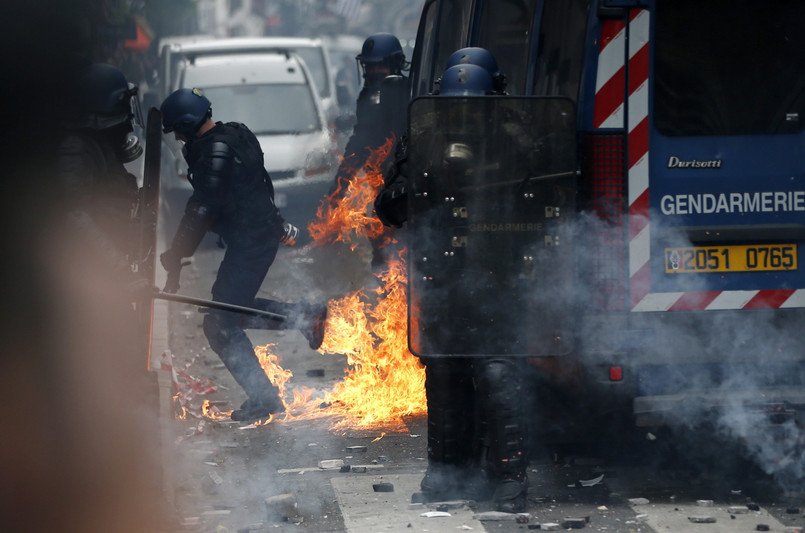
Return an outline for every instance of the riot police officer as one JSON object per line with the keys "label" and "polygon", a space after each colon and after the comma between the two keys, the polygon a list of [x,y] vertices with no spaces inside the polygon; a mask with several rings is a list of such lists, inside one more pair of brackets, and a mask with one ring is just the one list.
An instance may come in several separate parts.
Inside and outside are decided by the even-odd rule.
{"label": "riot police officer", "polygon": [[[363,86],[359,94],[356,105],[356,123],[344,151],[344,156],[337,172],[330,196],[332,202],[337,202],[342,196],[350,182],[363,170],[371,153],[377,150],[391,137],[399,138],[405,128],[406,114],[406,106],[408,99],[408,79],[402,72],[409,67],[399,40],[394,35],[387,33],[378,33],[369,37],[364,41],[361,52],[356,58],[363,80]],[[381,242],[377,240],[372,242],[373,252],[373,265],[377,266],[383,262],[380,250]]]}
{"label": "riot police officer", "polygon": [[[506,95],[506,76],[500,72],[496,59],[488,50],[478,47],[465,47],[454,52],[447,58],[444,75],[435,81],[433,94],[440,94],[442,79],[446,79],[445,90],[452,94],[464,93],[468,91],[478,94],[487,94]],[[375,200],[375,212],[384,224],[391,227],[399,228],[407,217],[407,133],[405,133],[395,145],[394,161],[388,168],[384,177],[384,186]],[[491,76],[491,87],[483,73],[473,76],[465,70],[451,68],[462,65],[475,65],[485,70]]]}
{"label": "riot police officer", "polygon": [[[192,256],[208,230],[219,234],[227,248],[212,288],[213,299],[225,303],[258,308],[287,317],[284,321],[268,321],[262,326],[269,329],[299,327],[314,350],[322,344],[326,305],[284,303],[255,297],[276,255],[280,243],[293,245],[298,229],[284,221],[274,203],[273,185],[263,163],[263,153],[254,134],[244,124],[213,122],[211,103],[199,89],[184,88],[169,95],[161,105],[164,133],[174,132],[177,139],[184,142],[184,155],[189,167],[189,178],[194,188],[170,248],[159,257],[170,278],[166,291],[178,290],[178,278],[183,258]],[[233,420],[250,421],[284,411],[278,388],[270,383],[244,330],[245,322],[239,315],[228,311],[210,310],[203,319],[203,330],[210,344],[249,398],[230,415]],[[252,319],[247,326],[255,326]]]}
{"label": "riot police officer", "polygon": [[[465,497],[476,499],[492,498],[498,510],[508,512],[522,512],[525,508],[527,485],[526,415],[522,399],[526,366],[523,360],[508,356],[475,356],[422,356],[426,369],[426,390],[428,409],[428,469],[420,485],[427,500],[435,500]],[[447,96],[479,96],[499,94],[505,92],[505,79],[499,72],[493,57],[485,49],[473,48],[460,50],[453,54],[435,92]],[[386,177],[386,184],[376,199],[375,210],[384,224],[399,227],[407,220],[407,152],[403,143],[398,149],[397,158]]]}
{"label": "riot police officer", "polygon": [[67,110],[63,137],[58,149],[57,174],[57,188],[60,204],[66,207],[69,225],[76,230],[72,233],[97,254],[102,268],[111,273],[115,273],[132,286],[142,285],[132,270],[132,263],[136,261],[134,217],[138,200],[137,178],[125,169],[124,164],[136,160],[143,152],[133,131],[133,120],[143,121],[139,116],[136,96],[137,88],[129,83],[118,68],[105,64],[92,64],[78,70],[70,85],[71,107]]}

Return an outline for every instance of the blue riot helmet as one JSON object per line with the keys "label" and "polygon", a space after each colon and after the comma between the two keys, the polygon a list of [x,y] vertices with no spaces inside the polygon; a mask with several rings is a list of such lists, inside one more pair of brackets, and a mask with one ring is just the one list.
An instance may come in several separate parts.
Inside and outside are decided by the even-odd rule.
{"label": "blue riot helmet", "polygon": [[111,128],[124,124],[130,124],[134,114],[134,110],[139,108],[132,100],[136,100],[137,87],[129,83],[123,73],[117,68],[111,65],[97,63],[83,68],[76,75],[74,88],[78,111],[78,126],[99,130]]}
{"label": "blue riot helmet", "polygon": [[369,37],[364,41],[361,52],[356,58],[366,86],[376,87],[383,78],[389,75],[400,75],[408,66],[401,44],[395,36],[389,33],[378,33]]}
{"label": "blue riot helmet", "polygon": [[469,64],[479,66],[485,69],[492,77],[495,92],[499,94],[505,94],[506,90],[506,77],[500,71],[497,62],[491,52],[483,48],[477,47],[466,47],[453,52],[448,58],[446,62],[445,70],[457,65]]}
{"label": "blue riot helmet", "polygon": [[450,67],[446,70],[441,78],[440,87],[438,94],[445,96],[481,96],[495,94],[492,76],[483,68],[479,66],[470,64],[461,64]]}
{"label": "blue riot helmet", "polygon": [[191,139],[211,114],[211,103],[199,89],[182,88],[171,93],[163,102],[160,108],[162,114],[163,132],[168,133],[173,131]]}
{"label": "blue riot helmet", "polygon": [[[461,175],[466,175],[474,165],[475,157],[471,139],[476,138],[479,132],[483,130],[483,114],[479,112],[478,106],[470,105],[453,106],[452,110],[447,116],[450,124],[447,129],[452,132],[451,141],[446,146],[443,153],[443,160],[449,168]],[[469,64],[458,64],[447,69],[442,76],[438,95],[443,96],[483,96],[496,94],[494,90],[492,77],[489,72],[480,66]]]}
{"label": "blue riot helmet", "polygon": [[111,141],[118,149],[118,156],[125,162],[133,161],[142,154],[143,150],[133,132],[133,119],[138,125],[143,126],[137,94],[137,86],[128,82],[124,74],[117,68],[111,65],[98,63],[86,66],[76,72],[69,89],[73,91],[69,100],[72,105],[68,111],[68,127],[75,128],[96,130]]}

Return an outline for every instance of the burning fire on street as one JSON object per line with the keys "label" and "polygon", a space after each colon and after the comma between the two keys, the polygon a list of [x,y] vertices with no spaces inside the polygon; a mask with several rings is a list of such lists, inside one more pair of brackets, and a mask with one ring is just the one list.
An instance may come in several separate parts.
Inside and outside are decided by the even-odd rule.
{"label": "burning fire on street", "polygon": [[[377,288],[364,288],[328,303],[328,319],[321,353],[344,354],[348,358],[345,378],[328,391],[291,387],[292,372],[281,367],[281,358],[272,352],[273,345],[259,346],[254,350],[271,382],[278,386],[286,406],[286,412],[260,422],[307,420],[317,418],[332,418],[332,429],[371,427],[395,428],[403,426],[401,417],[418,415],[426,413],[426,401],[424,389],[424,368],[407,347],[407,279],[405,251],[401,249],[390,258],[382,271],[373,275],[377,278]],[[382,165],[394,144],[391,138],[371,155],[366,166],[366,175],[343,185],[319,206],[316,218],[308,228],[316,246],[325,246],[342,241],[354,251],[364,239],[384,239],[384,245],[396,244],[393,238],[383,235],[384,226],[371,212],[374,199],[383,183]],[[201,411],[204,417],[212,419],[226,419],[229,413],[217,410],[206,401]]]}

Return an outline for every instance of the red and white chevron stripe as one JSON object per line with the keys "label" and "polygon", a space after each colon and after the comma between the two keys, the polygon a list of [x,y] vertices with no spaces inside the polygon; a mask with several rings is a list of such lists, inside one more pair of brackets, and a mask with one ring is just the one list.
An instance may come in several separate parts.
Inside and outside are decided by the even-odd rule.
{"label": "red and white chevron stripe", "polygon": [[[648,10],[635,9],[630,12],[628,29],[623,21],[604,21],[602,25],[596,86],[595,108],[593,121],[596,128],[626,128],[628,139],[628,188],[630,309],[635,312],[656,311],[749,309],[756,308],[786,308],[805,307],[805,290],[759,290],[651,293],[650,284],[649,152],[648,110],[649,106],[649,33],[650,14]],[[624,65],[628,43],[628,77]],[[624,103],[628,104],[628,113],[624,113]]]}

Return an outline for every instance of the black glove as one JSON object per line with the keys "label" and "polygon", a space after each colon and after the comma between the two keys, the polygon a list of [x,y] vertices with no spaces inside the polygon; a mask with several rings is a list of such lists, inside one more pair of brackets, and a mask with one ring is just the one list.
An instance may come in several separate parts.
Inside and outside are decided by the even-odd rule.
{"label": "black glove", "polygon": [[287,246],[294,246],[296,243],[299,231],[297,227],[287,222],[283,222],[283,230],[280,237],[280,243]]}
{"label": "black glove", "polygon": [[382,223],[387,226],[398,228],[407,220],[407,209],[408,195],[406,185],[404,181],[400,180],[395,182],[389,187],[383,189],[377,197],[374,204],[375,212]]}
{"label": "black glove", "polygon": [[181,269],[186,263],[182,263],[181,258],[176,252],[170,249],[160,255],[160,262],[168,274],[165,286],[163,290],[166,293],[176,293],[179,288],[179,281]]}

